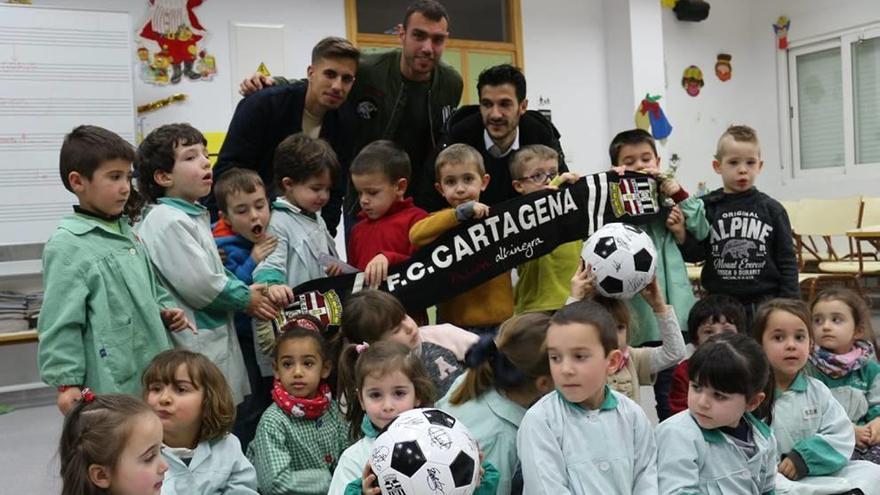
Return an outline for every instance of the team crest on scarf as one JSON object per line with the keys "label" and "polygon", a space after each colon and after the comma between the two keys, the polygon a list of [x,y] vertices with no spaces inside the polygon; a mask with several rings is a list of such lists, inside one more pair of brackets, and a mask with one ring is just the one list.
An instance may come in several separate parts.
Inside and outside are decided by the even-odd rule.
{"label": "team crest on scarf", "polygon": [[660,208],[657,196],[656,181],[648,176],[631,178],[622,178],[615,182],[610,182],[611,204],[615,217],[652,215],[658,213]]}
{"label": "team crest on scarf", "polygon": [[342,305],[341,299],[336,291],[331,289],[325,292],[315,291],[305,292],[297,296],[295,301],[281,312],[274,322],[276,326],[276,330],[284,327],[289,320],[304,314],[312,316],[320,320],[325,327],[334,326],[338,327],[341,323]]}

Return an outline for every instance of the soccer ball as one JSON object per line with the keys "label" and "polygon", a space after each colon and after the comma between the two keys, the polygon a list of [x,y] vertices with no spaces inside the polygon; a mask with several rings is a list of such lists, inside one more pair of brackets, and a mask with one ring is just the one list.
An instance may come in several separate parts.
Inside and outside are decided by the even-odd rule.
{"label": "soccer ball", "polygon": [[376,440],[372,449],[370,463],[383,495],[470,495],[477,488],[480,471],[478,446],[466,428],[452,416],[438,409],[425,408],[407,411],[398,416]]}
{"label": "soccer ball", "polygon": [[637,294],[651,282],[656,268],[656,250],[650,237],[642,230],[629,224],[619,223],[610,223],[596,230],[587,240],[582,249],[582,258],[589,265],[596,279],[595,290],[607,297],[628,299]]}

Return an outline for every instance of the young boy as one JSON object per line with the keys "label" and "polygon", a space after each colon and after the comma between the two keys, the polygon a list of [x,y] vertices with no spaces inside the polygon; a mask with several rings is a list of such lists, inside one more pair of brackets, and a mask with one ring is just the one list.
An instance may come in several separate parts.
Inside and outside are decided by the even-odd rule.
{"label": "young boy", "polygon": [[650,422],[639,405],[622,394],[611,390],[606,383],[609,370],[618,368],[623,357],[618,345],[616,324],[610,314],[595,301],[579,301],[563,307],[551,319],[546,338],[546,347],[556,391],[546,395],[526,411],[519,428],[517,442],[524,482],[523,494],[644,494],[658,492],[657,463],[657,447]]}
{"label": "young boy", "polygon": [[[277,238],[269,234],[267,229],[270,218],[270,207],[263,182],[255,171],[235,167],[226,171],[214,184],[214,197],[218,209],[219,219],[212,231],[217,246],[225,252],[224,266],[245,284],[252,284],[254,268],[273,251],[278,242]],[[244,452],[255,434],[256,427],[263,412],[271,403],[271,388],[273,381],[272,360],[256,349],[251,317],[243,312],[237,311],[234,316],[235,329],[245,365],[252,394],[238,407],[236,424],[233,432],[239,438]]]}
{"label": "young boy", "polygon": [[746,307],[746,327],[750,326],[757,307],[766,300],[775,297],[800,298],[797,263],[790,224],[786,211],[780,203],[755,188],[754,183],[763,166],[758,139],[755,130],[745,125],[730,126],[719,139],[713,168],[722,178],[723,187],[701,198],[696,211],[683,211],[688,225],[692,215],[712,230],[701,235],[694,233],[694,238],[701,243],[700,249],[693,249],[691,242],[686,243],[684,249],[689,261],[706,261],[703,266],[701,280],[703,286],[709,294],[725,294],[735,298]]}
{"label": "young boy", "polygon": [[[570,291],[570,280],[577,270],[584,241],[578,240],[560,245],[548,254],[525,263],[517,267],[518,281],[514,289],[515,307],[515,314],[540,311],[554,311],[562,307],[565,303]],[[520,149],[511,161],[510,168],[513,189],[518,193],[524,195],[550,187],[548,183],[558,177],[558,153],[550,147],[542,145],[530,145]],[[565,181],[574,182],[579,178],[575,173],[567,172],[560,177]]]}
{"label": "young boy", "polygon": [[182,332],[173,335],[176,346],[204,354],[222,370],[231,388],[237,405],[250,390],[240,348],[232,326],[232,316],[235,311],[244,311],[263,319],[273,319],[276,310],[267,297],[265,286],[257,285],[247,286],[224,268],[211,233],[208,212],[197,200],[210,192],[212,181],[211,165],[205,148],[206,141],[201,132],[187,124],[169,124],[156,129],[145,138],[138,150],[139,191],[151,203],[138,229],[153,263],[158,270],[164,285],[196,324],[198,333]]}
{"label": "young boy", "polygon": [[[428,244],[447,231],[462,222],[487,217],[490,208],[479,201],[480,193],[485,190],[491,178],[486,174],[482,157],[477,150],[466,144],[454,144],[441,151],[435,162],[436,180],[435,187],[452,207],[432,214],[414,225],[409,234],[412,244],[418,247]],[[438,320],[464,328],[478,334],[487,333],[496,333],[499,325],[513,314],[513,295],[511,277],[508,271],[481,285],[437,305]]]}
{"label": "young boy", "polygon": [[427,213],[413,204],[412,198],[404,199],[411,170],[409,159],[406,153],[389,140],[379,140],[369,144],[356,156],[350,168],[351,180],[358,194],[361,211],[358,215],[358,221],[352,229],[349,244],[349,264],[365,272],[365,283],[374,288],[387,278],[388,268],[408,259],[415,249],[409,238],[410,229],[417,222],[427,217]]}
{"label": "young boy", "polygon": [[38,355],[41,378],[45,383],[58,388],[57,406],[64,415],[82,398],[82,388],[87,387],[97,393],[122,393],[137,395],[141,394],[140,377],[155,354],[172,347],[166,329],[177,332],[190,327],[186,317],[158,282],[144,248],[131,231],[128,218],[124,215],[131,191],[132,163],[136,157],[132,146],[115,133],[97,126],[81,125],[66,136],[60,152],[60,175],[65,188],[77,196],[78,202],[73,214],[63,218],[58,228],[46,244],[43,253],[44,305],[38,321],[39,346]]}

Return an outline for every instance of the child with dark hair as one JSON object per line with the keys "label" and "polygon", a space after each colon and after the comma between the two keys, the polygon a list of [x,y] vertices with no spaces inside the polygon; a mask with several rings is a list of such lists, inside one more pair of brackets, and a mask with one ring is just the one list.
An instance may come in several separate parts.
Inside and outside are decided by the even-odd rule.
{"label": "child with dark hair", "polygon": [[169,124],[157,128],[146,137],[138,149],[138,176],[139,190],[150,203],[138,230],[154,265],[158,270],[163,284],[181,305],[198,328],[198,332],[179,332],[173,335],[176,346],[203,353],[222,370],[232,390],[235,402],[240,403],[250,390],[241,352],[232,323],[233,312],[242,311],[266,319],[273,319],[276,310],[265,293],[265,286],[255,284],[249,287],[239,280],[223,266],[211,233],[208,211],[198,201],[210,192],[213,176],[202,133],[188,124]]}
{"label": "child with dark hair", "polygon": [[[697,301],[688,317],[688,334],[692,347],[697,348],[709,338],[716,334],[728,332],[737,333],[747,333],[744,308],[738,301],[728,296],[718,295],[709,295]],[[689,386],[689,360],[685,359],[674,369],[669,396],[669,408],[674,415],[688,408],[687,401]]]}
{"label": "child with dark hair", "polygon": [[66,136],[60,152],[60,174],[64,186],[78,197],[73,215],[65,216],[43,250],[44,304],[38,322],[39,345],[38,359],[41,378],[45,383],[58,388],[57,406],[65,415],[80,398],[84,386],[98,393],[120,392],[137,395],[141,392],[139,377],[154,355],[172,347],[167,331],[179,332],[191,326],[185,315],[159,283],[144,246],[131,230],[130,223],[135,217],[125,217],[132,202],[131,175],[135,152],[133,147],[118,135],[100,127],[84,125],[74,129]]}
{"label": "child with dark hair", "polygon": [[235,407],[230,389],[219,368],[204,355],[181,349],[164,351],[155,357],[143,375],[144,398],[161,420],[163,429],[163,455],[169,466],[161,492],[168,495],[200,493],[207,495],[231,493],[256,495],[257,481],[254,468],[244,455],[237,437],[231,433],[235,416]]}
{"label": "child with dark hair", "polygon": [[760,346],[749,335],[724,333],[712,337],[702,344],[692,356],[689,374],[688,410],[679,413],[657,426],[659,488],[661,494],[694,493],[742,493],[757,494],[772,493],[776,486],[776,439],[768,426],[752,414],[773,391],[769,363]]}
{"label": "child with dark hair", "polygon": [[327,381],[331,374],[334,360],[328,344],[322,334],[324,330],[320,322],[309,318],[294,317],[281,330],[276,340],[274,363],[275,380],[272,392],[273,403],[263,414],[254,440],[247,451],[256,468],[261,493],[265,495],[294,493],[311,494],[327,494],[333,474],[343,452],[348,445],[347,428]]}

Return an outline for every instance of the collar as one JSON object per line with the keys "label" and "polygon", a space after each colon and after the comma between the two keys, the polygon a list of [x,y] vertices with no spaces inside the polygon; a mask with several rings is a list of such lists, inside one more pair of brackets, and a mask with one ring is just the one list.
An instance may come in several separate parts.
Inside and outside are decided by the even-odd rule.
{"label": "collar", "polygon": [[121,221],[118,221],[119,229],[119,233],[107,225],[109,222],[93,216],[78,213],[73,215],[67,216],[61,219],[59,226],[69,231],[75,235],[83,235],[95,229],[99,229],[107,233],[117,236],[129,237],[130,227],[126,217],[122,217]]}
{"label": "collar", "polygon": [[[598,408],[599,411],[611,410],[616,409],[618,405],[618,401],[607,384],[604,387],[605,398]],[[591,410],[577,403],[572,402],[566,399],[562,393],[556,390],[558,397],[565,403],[576,408],[586,411],[590,411]]]}
{"label": "collar", "polygon": [[410,208],[414,206],[413,199],[412,197],[408,197],[401,200],[397,201],[392,204],[383,216],[377,219],[373,220],[367,218],[366,213],[361,210],[358,214],[358,218],[363,220],[375,222],[387,217],[400,211]]}
{"label": "collar", "polygon": [[212,227],[212,235],[215,237],[232,237],[238,235],[232,229],[228,222],[224,218],[220,218]]}
{"label": "collar", "polygon": [[173,207],[191,216],[200,216],[208,210],[205,207],[198,203],[191,203],[180,198],[162,197],[156,201],[161,204]]}
{"label": "collar", "polygon": [[490,410],[497,416],[519,428],[519,426],[526,412],[526,408],[524,408],[515,402],[506,397],[496,390],[492,389],[489,393],[485,394],[486,399],[486,403]]}
{"label": "collar", "polygon": [[105,215],[101,213],[91,211],[83,208],[78,205],[74,205],[73,208],[74,212],[78,214],[95,218],[105,222],[114,222],[119,220],[123,215],[122,213],[112,216]]}
{"label": "collar", "polygon": [[[709,430],[701,428],[694,417],[688,413],[688,414],[700,430],[704,439],[705,440],[710,443],[722,443],[726,441],[722,432],[718,428]],[[751,413],[745,413],[743,417],[752,427],[756,431],[765,439],[770,437],[771,430],[767,425],[757,418]]]}
{"label": "collar", "polygon": [[520,148],[519,135],[519,127],[517,126],[514,140],[511,145],[506,151],[502,151],[492,140],[488,132],[484,126],[484,132],[483,134],[485,147],[489,154],[496,158],[504,157]]}
{"label": "collar", "polygon": [[374,439],[378,437],[381,431],[373,424],[368,416],[365,413],[361,422],[361,430],[365,437]]}
{"label": "collar", "polygon": [[790,385],[788,389],[798,392],[806,392],[808,385],[806,377],[802,371],[800,371]]}
{"label": "collar", "polygon": [[274,209],[281,209],[290,211],[297,214],[301,214],[310,218],[314,220],[317,218],[317,214],[307,212],[302,209],[296,205],[290,202],[284,197],[277,197],[275,201],[271,204]]}

